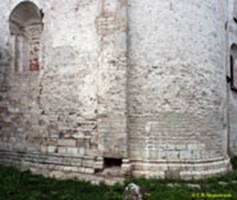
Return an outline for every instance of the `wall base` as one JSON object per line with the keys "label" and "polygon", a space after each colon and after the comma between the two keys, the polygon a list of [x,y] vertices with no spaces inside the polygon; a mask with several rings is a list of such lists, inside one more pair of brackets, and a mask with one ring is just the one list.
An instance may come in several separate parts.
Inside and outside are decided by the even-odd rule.
{"label": "wall base", "polygon": [[166,178],[173,179],[182,179],[187,180],[207,178],[212,176],[224,174],[232,169],[229,159],[219,159],[202,161],[177,163],[170,163],[159,161],[154,162],[130,161],[127,159],[123,159],[122,166],[108,169],[103,167],[103,163],[102,160],[91,156],[79,157],[68,155],[47,154],[38,152],[31,153],[27,152],[19,152],[2,149],[0,149],[0,164],[15,166],[23,170],[30,170],[35,174],[41,174],[48,177],[54,177],[60,179],[77,178],[77,179],[89,181],[95,184],[99,184],[101,182],[111,185],[117,182],[123,182],[126,177],[134,176],[135,177],[155,178],[162,179]]}
{"label": "wall base", "polygon": [[136,177],[138,176],[142,176],[146,178],[153,178],[166,179],[164,178],[173,179],[194,180],[207,178],[210,177],[217,175],[221,175],[226,173],[232,170],[231,164],[230,163],[230,159],[223,159],[219,159],[202,161],[177,162],[166,162],[162,161],[158,162],[144,162],[134,161],[130,163],[133,167],[132,175]]}

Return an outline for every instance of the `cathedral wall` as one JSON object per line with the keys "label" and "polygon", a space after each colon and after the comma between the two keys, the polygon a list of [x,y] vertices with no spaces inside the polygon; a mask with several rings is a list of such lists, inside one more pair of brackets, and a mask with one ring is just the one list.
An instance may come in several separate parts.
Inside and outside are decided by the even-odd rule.
{"label": "cathedral wall", "polygon": [[[23,166],[42,174],[62,177],[71,175],[83,178],[86,173],[91,180],[107,175],[120,176],[130,171],[136,176],[143,175],[148,177],[199,178],[229,171],[228,148],[228,133],[226,82],[226,23],[227,7],[226,2],[191,0],[168,1],[156,0],[128,0],[128,6],[126,0],[59,0],[33,0],[42,15],[42,30],[26,26],[30,36],[30,46],[24,47],[24,29],[18,29],[19,38],[13,37],[9,29],[9,18],[13,10],[22,0],[8,0],[0,4],[0,9],[4,11],[0,13],[0,29],[1,33],[0,41],[0,162]],[[111,166],[115,166],[115,170],[109,171]],[[31,52],[26,56],[19,53]],[[22,61],[27,66],[19,65]]]}
{"label": "cathedral wall", "polygon": [[[229,149],[231,157],[232,156],[237,155],[237,92],[231,89],[231,83],[229,83],[228,86],[229,110],[228,108],[229,114],[229,133],[230,131],[229,139],[229,143],[230,149]],[[228,34],[228,44],[227,49],[228,55],[227,59],[228,61],[227,70],[227,74],[230,78],[231,77],[230,66],[230,55],[234,53],[231,48],[232,44],[237,44],[237,24],[234,20],[235,17],[237,20],[237,2],[236,0],[232,0],[230,1],[229,2],[229,7]],[[234,75],[236,76],[237,72],[236,57],[233,62],[234,66]],[[233,81],[237,82],[236,78],[234,78],[235,80]]]}
{"label": "cathedral wall", "polygon": [[[83,1],[64,1],[52,0],[50,1],[33,1],[43,11],[43,30],[40,37],[40,44],[36,41],[39,46],[30,47],[31,50],[39,51],[39,70],[21,70],[15,71],[14,66],[14,44],[9,32],[9,17],[11,12],[20,1],[5,1],[0,4],[3,15],[3,24],[1,21],[1,28],[2,32],[5,37],[1,39],[0,44],[9,50],[11,59],[7,66],[1,66],[1,70],[5,69],[4,80],[5,87],[1,94],[1,108],[0,119],[1,127],[0,134],[1,160],[16,162],[32,167],[35,161],[35,167],[45,164],[41,167],[52,169],[49,173],[54,173],[53,170],[63,171],[64,170],[75,171],[85,173],[93,173],[96,166],[95,160],[98,153],[98,135],[96,122],[97,110],[97,98],[96,94],[97,90],[97,58],[99,46],[95,22],[99,12],[97,0]],[[98,166],[102,167],[101,161]],[[3,80],[2,75],[0,80]]]}
{"label": "cathedral wall", "polygon": [[[189,171],[199,170],[197,174],[193,171],[193,176],[212,174],[216,169],[206,166],[204,163],[227,159],[227,105],[225,72],[226,52],[225,23],[227,7],[225,2],[187,0],[177,1],[170,1],[152,0],[148,1],[130,0],[128,9],[129,17],[129,63],[128,86],[129,130],[129,155],[135,169],[134,174],[151,175],[153,170],[154,174],[162,177],[174,174],[183,177],[189,177]],[[223,172],[228,168],[223,161],[222,166],[217,168]],[[192,163],[191,167],[198,163],[198,167],[190,169],[187,163]],[[153,166],[158,166],[158,170]]]}

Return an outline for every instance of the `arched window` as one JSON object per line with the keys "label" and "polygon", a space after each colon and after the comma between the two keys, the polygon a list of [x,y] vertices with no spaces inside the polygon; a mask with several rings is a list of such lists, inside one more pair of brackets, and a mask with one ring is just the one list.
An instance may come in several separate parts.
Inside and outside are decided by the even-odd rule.
{"label": "arched window", "polygon": [[14,70],[22,72],[23,71],[38,71],[40,68],[39,62],[40,50],[40,38],[42,31],[43,27],[42,20],[42,14],[38,7],[33,3],[28,1],[24,1],[16,6],[11,13],[9,21],[10,25],[11,41],[13,49],[13,62]]}
{"label": "arched window", "polygon": [[230,54],[231,52],[230,59],[230,76],[231,88],[232,90],[237,92],[237,44],[233,44],[232,43],[231,48]]}

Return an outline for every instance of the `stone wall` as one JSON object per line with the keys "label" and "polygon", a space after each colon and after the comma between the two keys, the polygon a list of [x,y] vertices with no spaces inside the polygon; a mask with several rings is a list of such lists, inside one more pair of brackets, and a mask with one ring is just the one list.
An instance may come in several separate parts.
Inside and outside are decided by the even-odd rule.
{"label": "stone wall", "polygon": [[[153,0],[147,1],[129,0],[129,78],[128,82],[129,134],[129,157],[135,164],[135,174],[144,175],[155,174],[162,177],[172,174],[184,176],[189,173],[188,164],[183,168],[185,162],[190,162],[194,164],[199,162],[206,163],[212,161],[214,166],[215,161],[228,159],[227,150],[227,105],[225,71],[226,46],[225,33],[225,27],[227,8],[226,2],[202,1],[163,1]],[[212,173],[212,167],[197,170],[199,174],[206,173]],[[155,171],[154,164],[156,163],[164,168]],[[223,161],[222,170],[225,171],[226,166]],[[144,160],[146,165],[142,167]]]}
{"label": "stone wall", "polygon": [[[55,171],[73,171],[73,166],[79,172],[89,174],[94,172],[95,168],[102,168],[102,162],[97,160],[98,142],[97,119],[97,86],[98,56],[99,44],[96,31],[95,22],[99,12],[97,1],[70,1],[70,5],[67,1],[48,1],[34,2],[44,12],[43,25],[44,23],[43,31],[37,44],[33,44],[29,51],[36,50],[37,45],[37,54],[32,55],[30,70],[26,71],[24,70],[16,71],[9,66],[15,67],[13,63],[3,69],[8,68],[5,82],[7,82],[7,90],[4,94],[4,98],[1,103],[2,108],[1,117],[1,158],[5,161],[15,162],[31,168],[37,168],[37,164],[33,167],[33,163],[44,164],[45,170],[50,169],[49,174]],[[5,8],[4,25],[1,29],[9,29],[8,18],[12,9],[16,6],[19,1],[9,1],[9,5]],[[12,53],[14,51],[10,36],[7,31],[5,40],[7,42]],[[39,36],[31,35],[33,39],[39,39]],[[37,67],[34,66],[36,61]]]}
{"label": "stone wall", "polygon": [[119,178],[129,173],[137,176],[158,177],[199,178],[229,171],[229,162],[227,152],[228,132],[226,82],[226,33],[225,29],[227,12],[227,6],[225,2],[193,0],[172,1],[152,0],[99,0],[36,0],[32,1],[42,14],[43,30],[35,32],[37,36],[29,49],[32,54],[29,70],[16,71],[14,62],[15,48],[9,29],[9,17],[12,11],[22,0],[5,0],[0,6],[1,31],[0,46],[0,162],[17,165],[48,176],[65,177],[75,176],[92,180],[102,180],[111,176]]}
{"label": "stone wall", "polygon": [[[229,116],[229,134],[230,132],[229,139],[230,149],[229,149],[231,156],[237,155],[237,92],[232,90],[231,89],[231,85],[229,82],[228,87],[228,94],[229,110],[228,108]],[[230,78],[230,62],[231,48],[232,44],[237,44],[237,25],[235,21],[234,20],[234,16],[236,19],[237,15],[237,1],[233,0],[229,1],[229,11],[227,28],[228,32],[228,40],[227,51],[229,56],[227,58],[227,74]]]}

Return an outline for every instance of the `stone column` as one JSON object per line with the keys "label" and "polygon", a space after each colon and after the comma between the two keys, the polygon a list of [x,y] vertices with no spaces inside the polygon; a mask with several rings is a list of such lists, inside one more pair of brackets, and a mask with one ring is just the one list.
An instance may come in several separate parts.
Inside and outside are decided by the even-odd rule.
{"label": "stone column", "polygon": [[110,158],[115,158],[122,159],[127,158],[127,118],[126,114],[127,110],[127,0],[101,0],[100,10],[101,10],[100,14],[97,19],[97,29],[100,45],[100,49],[98,59],[99,66],[98,69],[98,113],[97,117],[98,123],[98,130],[101,137],[100,145],[101,154],[103,157]]}

